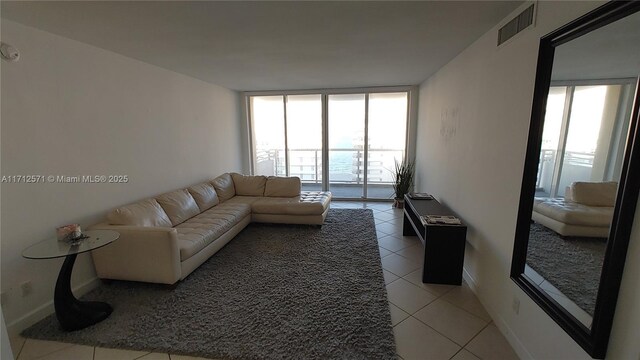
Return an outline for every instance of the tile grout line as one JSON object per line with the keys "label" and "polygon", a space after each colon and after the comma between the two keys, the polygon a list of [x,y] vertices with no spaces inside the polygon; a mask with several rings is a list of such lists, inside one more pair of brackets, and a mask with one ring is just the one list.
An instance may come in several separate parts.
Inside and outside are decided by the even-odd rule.
{"label": "tile grout line", "polygon": [[[446,299],[443,299],[443,301],[445,301],[450,304],[468,313],[469,314],[474,316],[484,321],[488,321],[490,323],[494,321],[488,313],[486,314],[489,315],[489,320],[487,320],[483,318],[478,315],[471,312],[451,302]],[[486,308],[485,310],[483,305],[484,312],[485,311],[486,313]]]}
{"label": "tile grout line", "polygon": [[[458,309],[484,322],[490,323],[493,322],[493,319],[489,320],[487,320],[453,303],[445,299],[441,299],[441,300]],[[456,288],[453,288],[448,290],[435,300],[439,300],[447,294],[455,289]]]}
{"label": "tile grout line", "polygon": [[19,359],[21,354],[23,350],[25,345],[26,345],[27,338],[24,338],[24,340],[18,351],[18,353],[16,357],[16,359]]}
{"label": "tile grout line", "polygon": [[[410,317],[414,317],[416,320],[425,325],[429,327],[443,336],[454,343],[459,346],[461,346],[461,350],[462,349],[487,327],[487,326],[491,324],[491,321],[490,321],[483,325],[484,326],[465,343],[462,345],[458,344],[455,340],[446,335],[420,319],[414,316],[418,312],[422,310],[432,304],[436,302],[439,298],[438,298],[426,305],[421,308],[413,314],[410,314]],[[483,321],[485,321],[485,320],[478,317],[474,315],[474,317],[475,317]]]}
{"label": "tile grout line", "polygon": [[[444,294],[440,295],[434,293],[415,284],[407,279],[405,279],[405,276],[407,276],[417,270],[415,270],[406,275],[402,276],[400,276],[390,271],[383,268],[385,270],[391,273],[396,276],[398,276],[398,278],[388,284],[390,284],[400,279],[401,279],[405,281],[419,289],[428,293],[436,297],[436,299],[434,299],[434,301],[440,298],[440,296],[444,296]],[[447,293],[452,290],[450,289],[451,290],[447,290]]]}
{"label": "tile grout line", "polygon": [[461,347],[460,348],[458,351],[462,350],[464,347],[464,345],[461,345],[459,344],[455,341],[439,331],[428,324],[425,323],[416,317],[412,315],[410,315],[410,316],[420,323],[426,326],[437,333],[445,338],[450,341],[457,346]]}
{"label": "tile grout line", "polygon": [[393,234],[387,234],[384,236],[382,236],[382,238],[387,237],[392,237],[400,241],[405,240],[407,239],[402,239],[406,236],[407,237],[411,237],[416,239],[417,242],[418,240],[417,236],[400,235],[400,237],[398,237]]}
{"label": "tile grout line", "polygon": [[[488,326],[490,325],[492,321],[487,322],[472,338],[463,345],[458,344],[458,343],[446,335],[442,333],[428,324],[416,317],[414,315],[425,308],[434,303],[442,297],[454,289],[454,288],[448,290],[443,294],[438,296],[432,301],[422,307],[414,313],[410,313],[405,310],[398,305],[388,300],[388,302],[399,308],[401,310],[410,315],[404,319],[393,327],[395,327],[408,318],[411,317],[433,330],[447,339],[451,341],[455,344],[462,347],[458,351],[463,349],[470,342],[481,332]],[[487,321],[465,310],[460,308],[454,304],[448,303],[453,306],[468,313],[473,316],[483,321]],[[403,279],[407,282],[409,280]],[[394,282],[399,279],[397,279],[392,282]],[[429,293],[436,295],[430,292]]]}
{"label": "tile grout line", "polygon": [[[404,275],[400,275],[391,271],[387,269],[383,266],[382,269],[388,271],[393,274],[399,277],[399,278],[403,278],[403,277],[408,275],[420,269],[419,268],[419,267],[413,270],[409,271],[410,272]],[[385,256],[385,259],[387,256],[391,256],[393,254],[388,254],[390,255]],[[400,256],[402,255],[396,254],[394,254]],[[414,285],[416,284],[411,283]],[[420,288],[423,290],[425,289]]]}
{"label": "tile grout line", "polygon": [[[437,300],[438,300],[438,296],[428,291],[417,286],[415,286],[419,289],[426,292],[431,295],[436,296],[436,298],[425,305],[418,310],[412,313],[403,308],[399,305],[394,303],[387,297],[387,299],[388,303],[392,304],[397,307],[404,312],[408,314],[411,316]],[[402,278],[403,277],[399,277],[399,278],[392,281],[388,284],[385,284],[385,287],[401,279],[409,283],[414,286],[416,285],[412,283],[407,280]],[[387,294],[389,293],[387,289]]]}
{"label": "tile grout line", "polygon": [[475,356],[479,358],[481,358],[480,356],[476,354],[472,351],[471,350],[466,348],[466,347],[486,329],[490,326],[493,321],[490,321],[473,337],[463,346],[463,350],[464,349]]}
{"label": "tile grout line", "polygon": [[452,356],[450,359],[456,355],[459,352],[464,349],[464,348],[465,347],[460,345],[450,338],[436,329],[427,324],[426,324],[415,317],[411,314],[406,318],[401,321],[392,328],[394,328],[410,318],[412,318],[417,321],[421,324],[427,327],[438,334],[451,342],[455,345],[459,347],[461,347]]}
{"label": "tile grout line", "polygon": [[[69,348],[75,346],[79,344],[77,344],[69,343],[56,341],[52,341],[61,344],[65,344],[69,346],[67,346],[51,352],[36,357],[31,360],[43,359],[42,358]],[[45,340],[43,341],[48,341],[52,342],[49,340]],[[26,342],[25,340],[25,344],[26,346]]]}
{"label": "tile grout line", "polygon": [[[395,254],[413,263],[421,264],[419,263],[421,262],[417,262],[405,256],[398,252],[408,249],[414,246],[410,246],[396,251],[392,251],[385,248],[386,250],[390,251]],[[384,257],[391,255],[392,254],[389,254]],[[384,247],[379,245],[379,247]]]}
{"label": "tile grout line", "polygon": [[[400,254],[402,253],[396,252],[394,253],[410,261],[415,262],[414,260],[407,257],[407,256]],[[407,249],[409,248],[405,248],[397,251],[401,251]]]}
{"label": "tile grout line", "polygon": [[152,353],[150,352],[149,352],[145,354],[135,358],[133,360],[141,359],[141,358],[150,354]]}
{"label": "tile grout line", "polygon": [[457,355],[464,349],[462,348],[460,349],[449,358],[449,360],[454,359],[456,356]]}
{"label": "tile grout line", "polygon": [[[378,246],[381,247],[382,247],[387,250],[396,253],[398,251],[400,251],[410,247],[414,245],[407,246],[402,248],[395,251],[388,249],[378,243]],[[378,238],[378,240],[385,238],[390,236],[385,236],[381,238]],[[394,237],[397,240],[401,240],[399,239],[398,239]]]}
{"label": "tile grout line", "polygon": [[[455,288],[450,289],[441,295],[437,295],[432,293],[427,290],[420,288],[422,290],[426,291],[431,294],[436,296],[436,298],[416,311],[412,313],[408,312],[397,304],[388,299],[388,302],[399,308],[401,310],[409,315],[408,317],[404,319],[393,327],[398,325],[409,317],[413,317],[414,319],[435,331],[458,346],[461,346],[461,350],[467,345],[485,329],[492,323],[492,320],[488,321],[464,309],[443,299],[442,300],[453,306],[458,309],[463,311],[472,316],[486,323],[476,334],[463,345],[458,344],[454,339],[452,339],[418,318],[414,316],[417,313],[435,302],[450,292]],[[410,283],[415,286],[416,285],[401,277],[400,278]],[[388,284],[390,284],[400,279],[396,279]]]}
{"label": "tile grout line", "polygon": [[[440,294],[436,294],[425,289],[422,290],[424,290],[431,293],[432,294],[437,297],[436,298],[434,301],[435,301],[439,299],[444,296],[456,288],[454,287],[451,288],[447,290],[443,293],[439,295]],[[417,285],[408,280],[403,277],[401,277],[405,280],[411,283],[415,286],[420,288],[421,287]],[[406,275],[404,276],[409,276],[407,275]],[[456,286],[454,285],[453,285],[451,286]],[[420,311],[422,309],[421,307]],[[425,306],[426,308],[426,305]]]}
{"label": "tile grout line", "polygon": [[[397,224],[394,220],[392,223],[392,220],[381,220],[375,219],[375,215],[374,217],[375,222],[376,221],[381,221],[378,223],[376,223],[376,227],[379,225],[389,225],[395,228],[396,227],[402,224]],[[393,230],[397,230],[399,229],[395,229]],[[390,234],[388,233],[388,235],[392,235]],[[400,230],[402,230],[401,228]],[[395,231],[394,232],[395,234]]]}

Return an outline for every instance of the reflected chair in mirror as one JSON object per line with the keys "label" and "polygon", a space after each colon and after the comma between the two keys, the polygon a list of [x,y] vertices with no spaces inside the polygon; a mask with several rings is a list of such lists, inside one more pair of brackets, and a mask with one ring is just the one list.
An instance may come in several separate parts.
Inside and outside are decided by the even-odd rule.
{"label": "reflected chair in mirror", "polygon": [[586,237],[607,238],[609,234],[613,213],[618,182],[573,182],[566,190],[564,198],[548,198],[536,197],[534,201],[532,220],[554,231],[564,237]]}

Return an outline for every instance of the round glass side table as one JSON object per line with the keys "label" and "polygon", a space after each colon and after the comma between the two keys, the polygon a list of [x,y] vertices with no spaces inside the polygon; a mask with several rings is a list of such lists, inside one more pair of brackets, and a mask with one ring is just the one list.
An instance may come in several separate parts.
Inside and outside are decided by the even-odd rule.
{"label": "round glass side table", "polygon": [[78,254],[100,248],[109,244],[118,239],[120,235],[118,232],[109,230],[84,231],[83,235],[88,237],[77,241],[59,241],[55,238],[46,240],[29,247],[23,251],[22,256],[29,259],[47,259],[65,257],[55,286],[54,299],[55,312],[62,328],[67,331],[79,330],[97,323],[107,318],[113,310],[108,303],[93,301],[81,301],[75,298],[71,290],[71,275],[76,258]]}

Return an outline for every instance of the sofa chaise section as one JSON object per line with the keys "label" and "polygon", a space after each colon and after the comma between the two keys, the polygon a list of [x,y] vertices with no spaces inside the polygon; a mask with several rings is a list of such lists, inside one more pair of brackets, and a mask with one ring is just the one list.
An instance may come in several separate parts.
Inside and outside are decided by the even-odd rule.
{"label": "sofa chaise section", "polygon": [[301,183],[298,177],[280,177],[248,176],[237,174],[230,174],[235,185],[235,196],[229,200],[230,202],[247,204],[251,206],[251,222],[295,224],[322,225],[328,213],[331,196],[331,192],[309,191],[301,191]]}
{"label": "sofa chaise section", "polygon": [[535,198],[533,207],[532,220],[539,223],[563,236],[597,237],[604,238],[608,237],[613,214],[617,186],[617,182],[574,182],[568,187],[564,198]]}
{"label": "sofa chaise section", "polygon": [[322,192],[311,191],[307,192],[303,192],[298,196],[289,198],[273,197],[266,197],[258,200],[252,203],[252,221],[257,222],[299,224],[308,224],[323,225],[329,210],[329,203],[331,199],[330,193]]}

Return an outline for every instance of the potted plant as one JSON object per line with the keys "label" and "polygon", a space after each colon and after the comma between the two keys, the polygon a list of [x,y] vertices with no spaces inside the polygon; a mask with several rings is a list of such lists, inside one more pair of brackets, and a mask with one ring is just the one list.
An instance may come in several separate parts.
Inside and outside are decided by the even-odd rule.
{"label": "potted plant", "polygon": [[395,197],[393,207],[400,208],[404,208],[404,195],[408,193],[412,187],[414,182],[414,178],[415,162],[412,160],[404,159],[400,164],[396,159],[395,164],[395,171],[393,172],[394,180],[393,189],[394,187]]}

